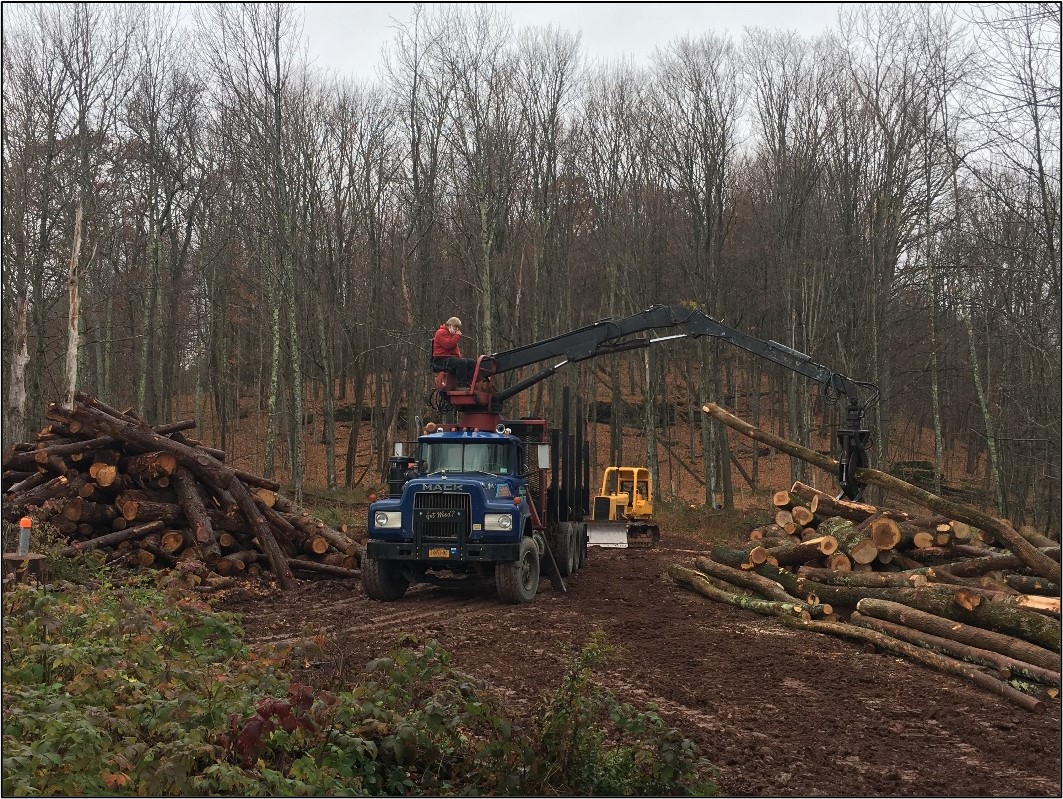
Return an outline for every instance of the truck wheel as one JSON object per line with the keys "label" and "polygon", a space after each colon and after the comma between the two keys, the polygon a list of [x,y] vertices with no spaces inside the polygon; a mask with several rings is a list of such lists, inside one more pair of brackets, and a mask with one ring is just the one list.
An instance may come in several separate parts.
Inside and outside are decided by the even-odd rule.
{"label": "truck wheel", "polygon": [[574,531],[575,525],[566,522],[560,524],[555,528],[556,532],[553,537],[553,543],[557,545],[552,547],[555,562],[562,577],[568,577],[575,569],[575,553],[574,549],[575,539]]}
{"label": "truck wheel", "polygon": [[369,598],[382,601],[392,601],[401,598],[409,588],[409,581],[401,572],[399,564],[393,561],[383,560],[366,557],[362,565],[362,583],[364,591]]}
{"label": "truck wheel", "polygon": [[521,542],[517,561],[496,564],[495,573],[497,595],[502,601],[511,604],[522,604],[531,602],[537,593],[540,575],[540,564],[537,547],[530,537],[523,537]]}

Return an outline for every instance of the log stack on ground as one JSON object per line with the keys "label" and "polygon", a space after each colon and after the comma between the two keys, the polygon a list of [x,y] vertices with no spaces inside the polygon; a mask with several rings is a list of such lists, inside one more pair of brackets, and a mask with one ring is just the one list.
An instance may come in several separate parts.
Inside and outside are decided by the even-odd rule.
{"label": "log stack on ground", "polygon": [[[1039,711],[1060,696],[1060,544],[1030,528],[1014,526],[972,507],[945,500],[894,478],[879,480],[874,469],[861,469],[856,475],[870,478],[908,505],[921,505],[927,511],[905,510],[840,499],[800,482],[771,496],[772,523],[752,530],[744,547],[717,546],[694,561],[694,569],[676,563],[669,571],[676,583],[708,598],[759,613],[778,616],[787,626],[850,638],[968,680],[1029,710]],[[835,461],[753,427],[713,405],[703,409],[734,429],[826,470],[836,467]]]}
{"label": "log stack on ground", "polygon": [[342,529],[333,528],[279,494],[279,483],[236,469],[224,462],[224,453],[183,435],[196,426],[191,420],[150,427],[132,411],[121,411],[79,392],[72,410],[51,403],[47,416],[51,423],[38,433],[36,442],[15,445],[3,458],[3,519],[12,522],[27,515],[52,526],[68,540],[67,555],[94,549],[106,550],[109,559],[122,559],[131,566],[182,567],[182,573],[200,583],[212,573],[225,576],[254,575],[268,569],[283,589],[295,587],[293,568],[302,576],[352,577],[358,574],[363,548]]}

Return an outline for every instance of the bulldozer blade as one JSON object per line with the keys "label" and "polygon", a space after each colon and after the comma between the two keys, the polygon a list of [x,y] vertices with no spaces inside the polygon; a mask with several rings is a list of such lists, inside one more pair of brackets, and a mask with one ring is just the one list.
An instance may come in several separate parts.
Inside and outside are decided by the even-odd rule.
{"label": "bulldozer blade", "polygon": [[587,540],[589,545],[611,548],[627,548],[629,544],[626,523],[604,522],[587,522]]}

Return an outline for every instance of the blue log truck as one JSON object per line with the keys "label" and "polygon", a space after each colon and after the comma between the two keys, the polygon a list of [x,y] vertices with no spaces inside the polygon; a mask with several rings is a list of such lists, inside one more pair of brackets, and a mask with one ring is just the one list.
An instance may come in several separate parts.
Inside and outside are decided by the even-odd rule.
{"label": "blue log truck", "polygon": [[[453,423],[429,424],[413,446],[399,445],[389,464],[389,496],[370,504],[367,547],[362,566],[362,583],[368,597],[387,602],[401,598],[412,583],[477,578],[493,583],[500,601],[515,604],[532,602],[544,572],[556,590],[565,591],[564,579],[587,564],[590,464],[580,399],[572,416],[567,387],[563,393],[561,428],[551,430],[544,419],[504,419],[503,402],[556,373],[563,365],[682,338],[707,336],[720,339],[816,380],[832,402],[844,393],[848,399],[846,426],[838,431],[840,496],[858,500],[864,487],[853,479],[852,470],[866,465],[871,434],[861,426],[864,415],[879,393],[873,384],[851,380],[812,361],[810,357],[774,341],[764,341],[730,328],[695,309],[656,306],[623,319],[601,321],[545,340],[500,353],[478,356],[469,387],[459,387],[450,371],[435,371],[432,405],[442,414],[457,419]],[[495,385],[498,376],[547,361],[554,362],[505,389]],[[676,330],[672,335],[650,339],[637,334],[657,329]]]}

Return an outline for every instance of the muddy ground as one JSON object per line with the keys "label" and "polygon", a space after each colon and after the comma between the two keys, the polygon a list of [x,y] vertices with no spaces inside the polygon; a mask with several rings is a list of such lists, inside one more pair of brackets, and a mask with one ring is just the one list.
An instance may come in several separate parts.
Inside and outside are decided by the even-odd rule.
{"label": "muddy ground", "polygon": [[1061,796],[1061,722],[1059,701],[1037,716],[961,680],[834,637],[787,629],[775,620],[718,604],[679,588],[663,573],[674,561],[690,565],[699,543],[667,535],[656,550],[609,550],[592,547],[590,564],[568,580],[568,594],[556,593],[545,578],[534,603],[518,607],[503,605],[485,591],[418,586],[399,602],[384,604],[368,600],[358,583],[339,581],[302,582],[294,593],[228,597],[225,608],[242,612],[251,640],[280,640],[310,632],[324,634],[329,641],[320,674],[355,676],[369,660],[392,650],[401,632],[439,640],[452,654],[457,667],[486,681],[515,708],[529,709],[539,697],[557,686],[568,653],[579,648],[591,630],[600,629],[621,651],[598,679],[621,698],[640,705],[654,703],[665,718],[694,740],[719,770],[716,780],[722,795],[828,796]]}

